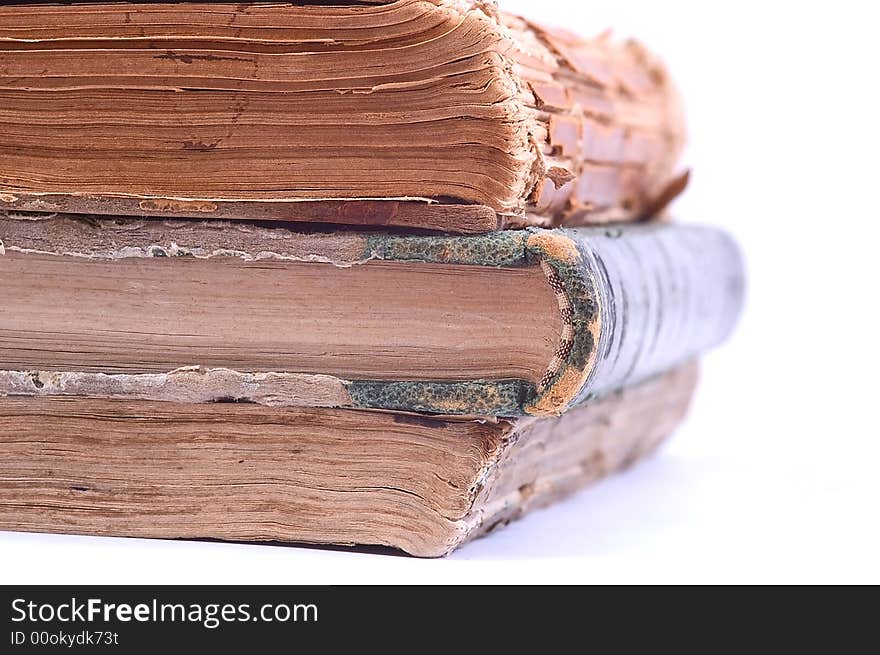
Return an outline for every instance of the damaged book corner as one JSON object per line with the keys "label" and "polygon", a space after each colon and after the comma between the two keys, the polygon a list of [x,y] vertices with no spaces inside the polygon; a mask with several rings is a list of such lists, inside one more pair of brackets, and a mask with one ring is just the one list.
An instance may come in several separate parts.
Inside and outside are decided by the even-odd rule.
{"label": "damaged book corner", "polygon": [[700,354],[726,340],[743,305],[744,273],[738,246],[720,229],[670,221],[667,207],[688,181],[678,164],[685,133],[678,97],[662,64],[639,44],[609,37],[583,38],[505,13],[491,3],[444,0],[352,1],[348,3],[150,4],[89,2],[69,5],[0,5],[0,460],[0,529],[71,534],[389,546],[417,556],[438,556],[644,457],[677,428],[692,398]]}

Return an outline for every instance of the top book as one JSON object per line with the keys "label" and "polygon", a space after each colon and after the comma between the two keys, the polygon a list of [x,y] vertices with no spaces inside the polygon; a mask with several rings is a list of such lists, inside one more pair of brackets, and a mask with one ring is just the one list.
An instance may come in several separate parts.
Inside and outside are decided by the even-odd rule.
{"label": "top book", "polygon": [[636,42],[613,42],[607,35],[585,39],[498,11],[492,3],[444,0],[352,1],[346,2],[134,4],[121,2],[66,5],[0,5],[0,210],[248,219],[393,226],[473,233],[529,225],[549,227],[643,218],[657,212],[684,184],[674,168],[685,136],[678,98],[663,67]]}

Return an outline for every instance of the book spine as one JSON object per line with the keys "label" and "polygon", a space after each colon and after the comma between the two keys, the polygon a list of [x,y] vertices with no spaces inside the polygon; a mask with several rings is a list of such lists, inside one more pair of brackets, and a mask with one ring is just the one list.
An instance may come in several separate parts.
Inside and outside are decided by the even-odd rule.
{"label": "book spine", "polygon": [[517,45],[508,55],[514,63],[521,101],[534,122],[532,133],[536,143],[530,187],[525,198],[525,222],[510,216],[508,225],[529,224],[554,227],[638,220],[658,214],[686,186],[687,174],[677,173],[676,166],[687,136],[680,97],[663,63],[635,40],[618,41],[606,33],[590,39],[578,37],[566,31],[551,28],[499,11],[496,18]]}
{"label": "book spine", "polygon": [[552,270],[550,282],[564,289],[570,309],[561,308],[573,335],[571,345],[561,344],[558,364],[552,366],[535,400],[524,408],[526,413],[538,415],[559,414],[570,406],[636,383],[678,366],[722,342],[731,333],[743,307],[745,286],[744,265],[736,243],[723,231],[702,227],[658,224],[617,228],[583,228],[536,234],[554,247],[540,246],[544,265]]}

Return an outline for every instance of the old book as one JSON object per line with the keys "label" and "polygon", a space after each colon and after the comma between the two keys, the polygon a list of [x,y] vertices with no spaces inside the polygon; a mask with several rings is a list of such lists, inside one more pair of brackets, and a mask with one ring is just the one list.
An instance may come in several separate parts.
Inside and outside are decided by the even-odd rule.
{"label": "old book", "polygon": [[618,42],[604,35],[588,40],[497,11],[492,3],[457,0],[341,1],[337,2],[247,3],[143,3],[9,4],[0,5],[0,210],[247,219],[421,227],[454,232],[479,232],[522,225],[552,226],[646,217],[660,209],[685,183],[674,168],[685,134],[677,96],[662,65],[634,41]]}
{"label": "old book", "polygon": [[378,545],[391,546],[419,556],[441,556],[464,542],[565,495],[642,457],[675,428],[686,410],[695,379],[695,366],[688,365],[568,412],[563,417],[492,422],[454,421],[382,412],[302,408],[271,408],[248,404],[185,404],[131,400],[34,397],[0,398],[0,530],[123,536]]}
{"label": "old book", "polygon": [[185,402],[241,401],[266,405],[364,408],[476,416],[556,415],[585,400],[640,381],[684,363],[726,338],[738,316],[743,298],[743,271],[738,249],[726,233],[710,228],[671,224],[546,230],[534,228],[475,236],[428,236],[381,233],[301,233],[240,223],[71,218],[60,216],[39,219],[0,218],[0,395],[75,396]]}

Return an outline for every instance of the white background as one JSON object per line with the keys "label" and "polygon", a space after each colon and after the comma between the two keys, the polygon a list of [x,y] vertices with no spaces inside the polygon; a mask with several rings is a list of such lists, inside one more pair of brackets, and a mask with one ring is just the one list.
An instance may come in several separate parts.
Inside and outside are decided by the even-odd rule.
{"label": "white background", "polygon": [[313,549],[0,533],[0,578],[2,582],[184,583],[655,582],[880,582],[880,431],[878,427],[877,275],[880,130],[878,12],[873,2],[709,2],[609,0],[598,2],[501,0],[505,8],[591,35],[611,26],[619,36],[637,36],[667,61],[684,96],[691,129],[685,163],[694,169],[691,188],[673,207],[682,220],[716,224],[736,234],[746,254],[750,281],[747,311],[733,340],[705,360],[701,385],[688,421],[662,451],[646,463],[463,548],[444,561]]}

